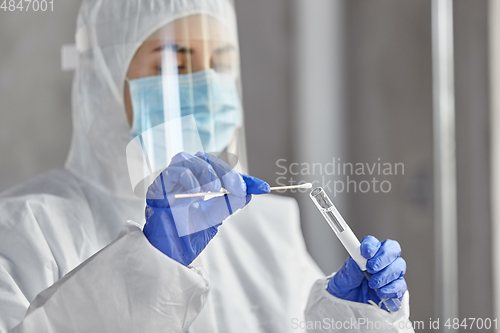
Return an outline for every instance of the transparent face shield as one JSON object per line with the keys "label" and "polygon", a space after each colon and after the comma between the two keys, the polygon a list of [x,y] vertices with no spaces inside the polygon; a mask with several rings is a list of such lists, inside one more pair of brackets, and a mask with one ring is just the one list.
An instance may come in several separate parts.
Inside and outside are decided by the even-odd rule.
{"label": "transparent face shield", "polygon": [[197,14],[178,19],[161,27],[149,36],[136,52],[128,69],[125,88],[125,103],[131,126],[131,133],[134,138],[127,147],[127,159],[131,184],[137,196],[144,197],[148,186],[170,163],[173,157],[180,152],[185,152],[193,155],[199,152],[205,152],[217,156],[240,171],[245,167],[239,156],[244,156],[243,119],[239,74],[239,54],[236,31],[233,31],[220,20],[210,15]]}

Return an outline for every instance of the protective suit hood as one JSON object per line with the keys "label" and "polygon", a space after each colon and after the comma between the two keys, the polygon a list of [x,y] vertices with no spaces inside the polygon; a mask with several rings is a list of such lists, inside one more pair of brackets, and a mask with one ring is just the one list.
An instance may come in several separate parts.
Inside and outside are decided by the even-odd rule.
{"label": "protective suit hood", "polygon": [[[133,193],[127,167],[126,146],[132,139],[124,105],[124,83],[129,64],[135,53],[149,35],[161,27],[180,18],[196,14],[212,15],[226,25],[236,40],[236,19],[233,6],[228,0],[144,0],[136,1],[96,0],[84,0],[79,11],[77,22],[76,39],[78,54],[77,68],[74,76],[72,105],[73,115],[73,136],[70,152],[65,166],[74,175],[108,192],[121,197],[132,197]],[[245,163],[245,154],[244,137],[238,141],[240,160]],[[242,129],[238,135],[243,136]]]}

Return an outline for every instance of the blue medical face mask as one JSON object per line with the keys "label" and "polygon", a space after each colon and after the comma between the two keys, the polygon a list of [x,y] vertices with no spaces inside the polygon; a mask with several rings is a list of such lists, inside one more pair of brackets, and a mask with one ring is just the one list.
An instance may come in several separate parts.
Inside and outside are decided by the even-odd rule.
{"label": "blue medical face mask", "polygon": [[[220,74],[211,69],[190,74],[176,75],[171,77],[157,76],[128,80],[134,114],[133,125],[131,131],[134,137],[150,129],[167,121],[193,114],[201,142],[205,152],[221,152],[228,146],[232,139],[236,129],[242,125],[242,111],[240,99],[234,76],[227,74]],[[184,150],[189,152],[195,145],[194,140],[186,139],[193,135],[184,136]],[[183,132],[192,130],[192,128],[182,128]],[[157,145],[163,145],[160,141]]]}

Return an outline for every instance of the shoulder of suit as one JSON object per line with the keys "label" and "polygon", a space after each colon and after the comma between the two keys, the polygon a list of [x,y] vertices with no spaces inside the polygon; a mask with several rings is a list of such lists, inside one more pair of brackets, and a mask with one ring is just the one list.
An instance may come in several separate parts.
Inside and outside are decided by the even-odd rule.
{"label": "shoulder of suit", "polygon": [[40,218],[57,217],[61,218],[86,213],[88,206],[84,203],[86,202],[85,195],[82,191],[77,180],[67,171],[63,169],[55,169],[30,179],[5,191],[0,194],[0,229],[11,228],[15,225],[19,228],[29,228],[33,223],[40,222]]}

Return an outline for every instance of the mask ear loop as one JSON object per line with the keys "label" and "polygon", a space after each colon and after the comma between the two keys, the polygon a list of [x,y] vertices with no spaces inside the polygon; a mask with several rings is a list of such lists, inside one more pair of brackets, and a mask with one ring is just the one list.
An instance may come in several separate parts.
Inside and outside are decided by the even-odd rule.
{"label": "mask ear loop", "polygon": [[128,78],[128,76],[125,76],[125,82],[126,82],[128,86],[129,96],[131,104],[132,110],[132,122],[130,130],[130,132],[133,132],[135,127],[136,118],[136,114],[133,109],[133,103],[131,89],[131,79]]}

